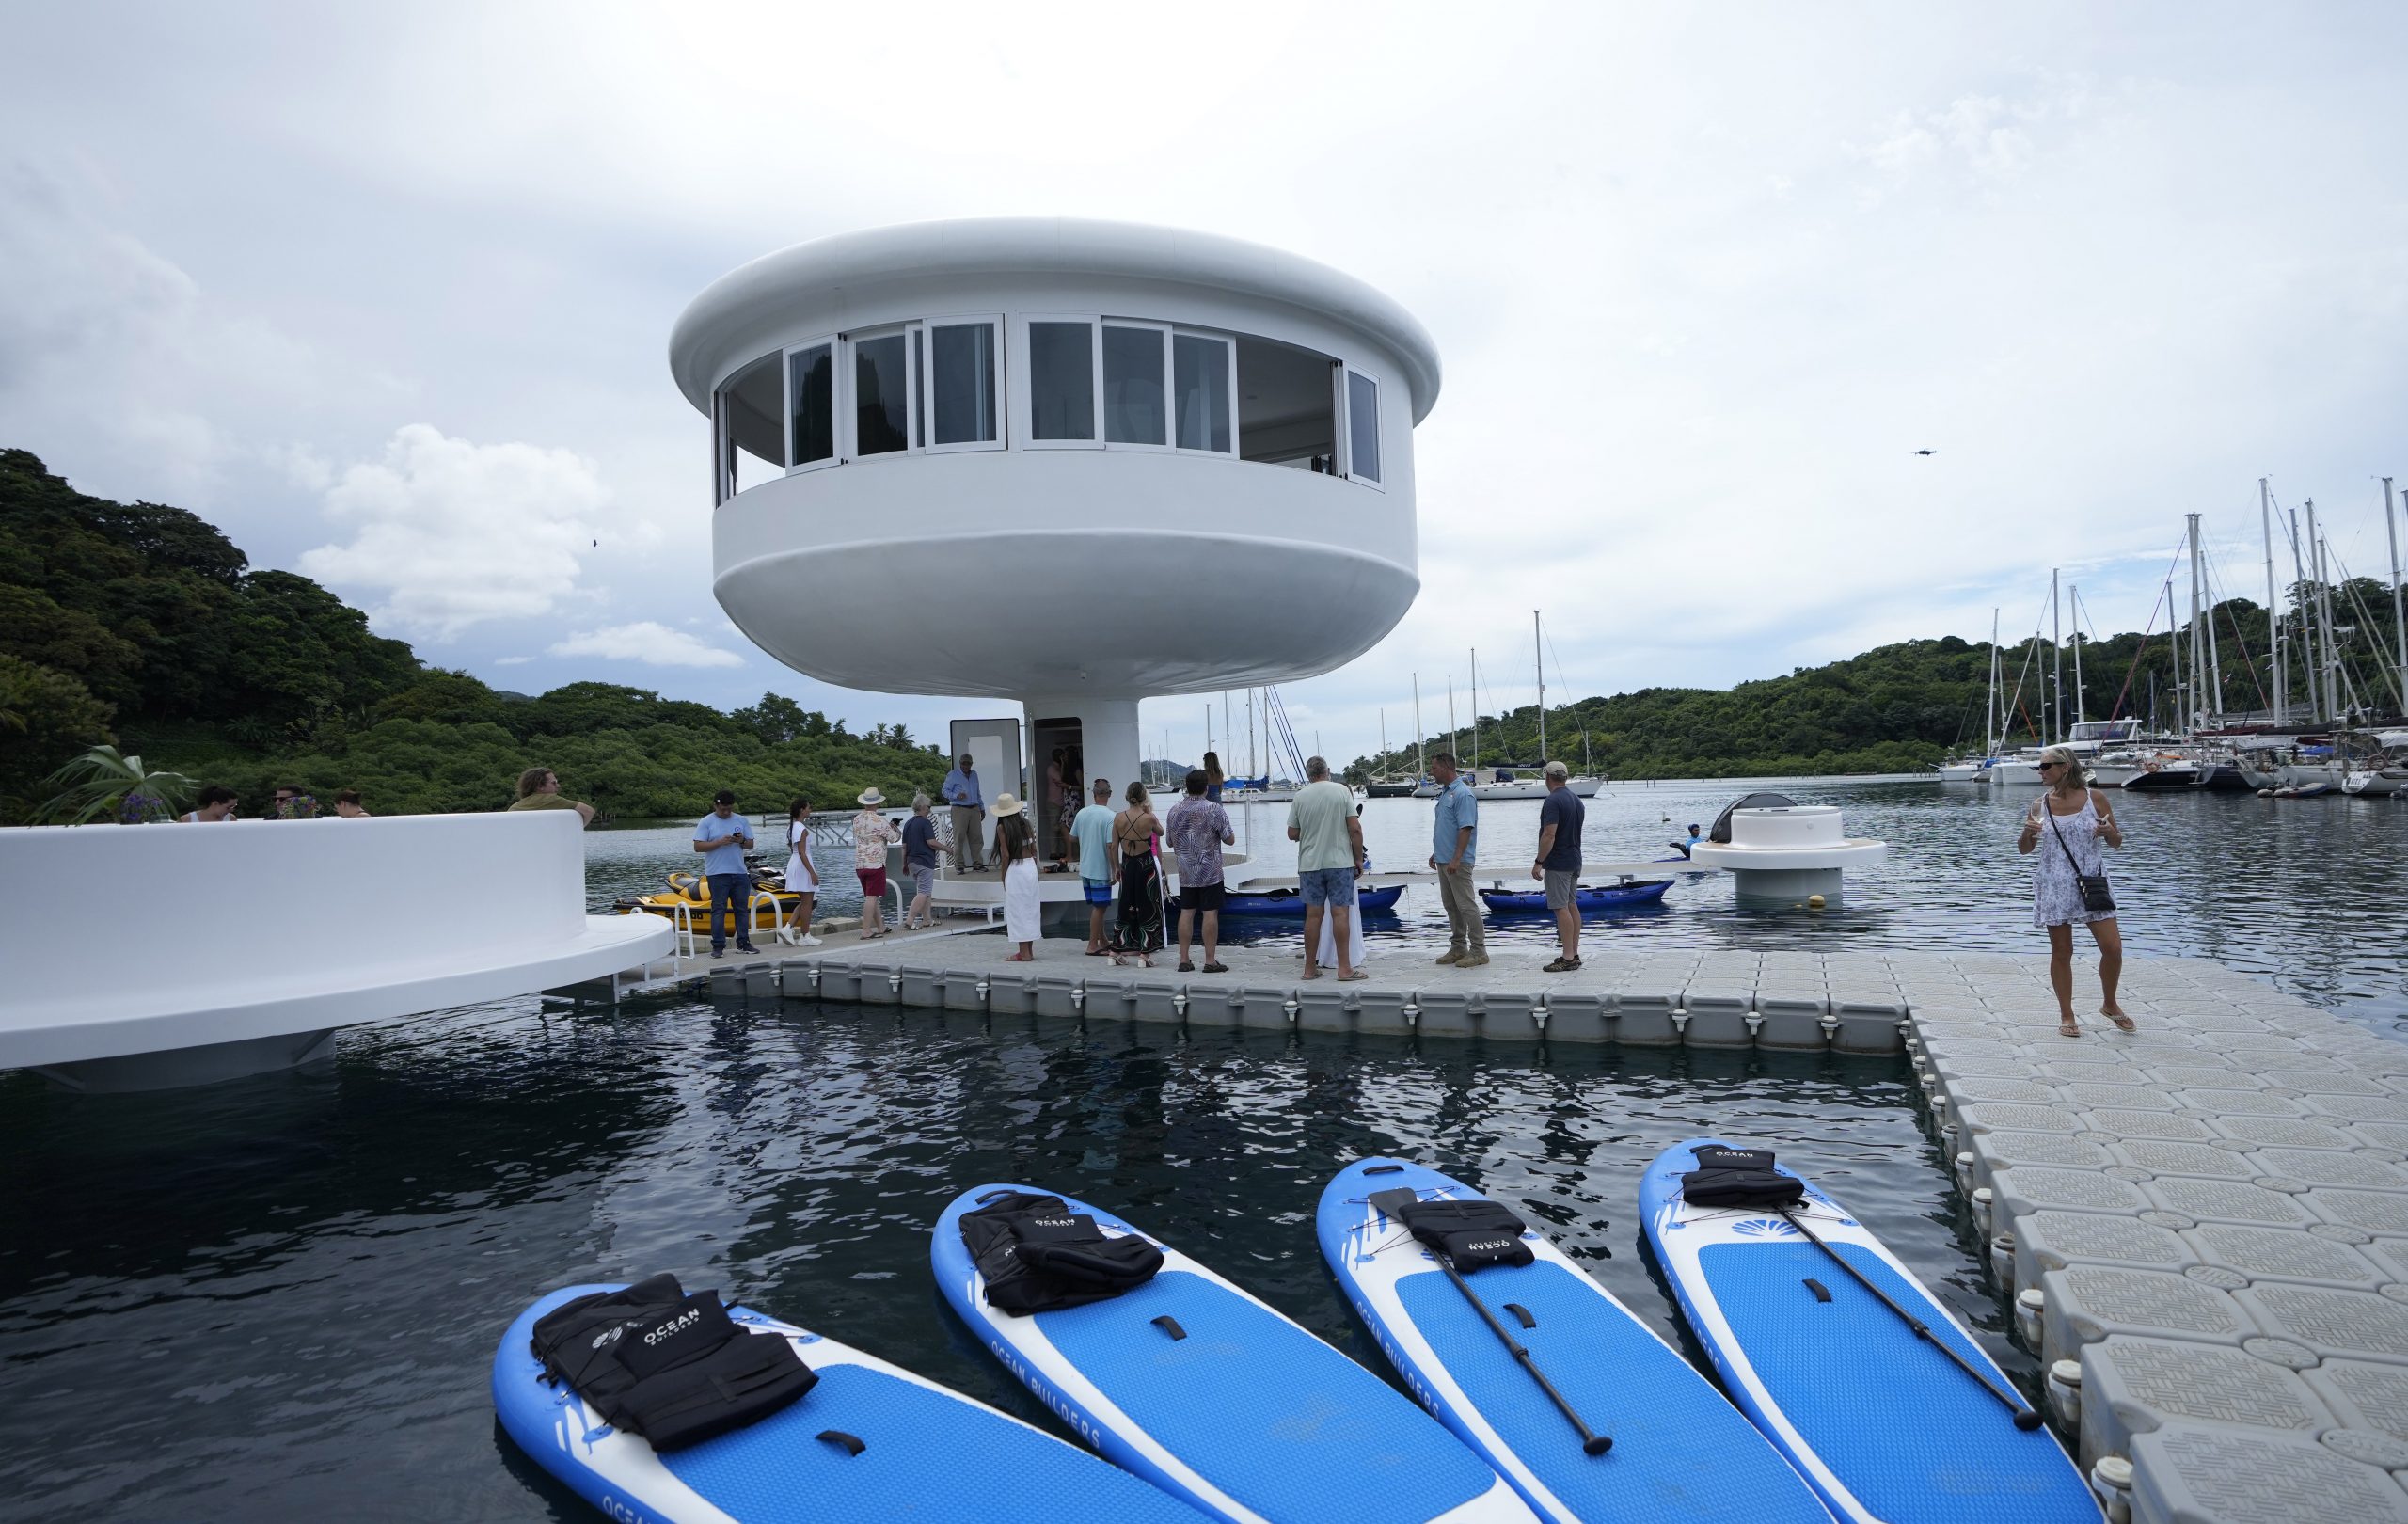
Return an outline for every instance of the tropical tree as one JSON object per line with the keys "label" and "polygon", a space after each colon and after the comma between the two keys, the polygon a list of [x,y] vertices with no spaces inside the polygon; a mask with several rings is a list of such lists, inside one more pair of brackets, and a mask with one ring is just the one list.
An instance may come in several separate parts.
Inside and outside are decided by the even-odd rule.
{"label": "tropical tree", "polygon": [[55,823],[84,824],[106,817],[130,824],[174,818],[177,806],[191,797],[197,786],[192,779],[179,772],[148,769],[139,755],[123,755],[114,745],[98,745],[65,765],[44,781],[63,789],[39,808],[38,815]]}

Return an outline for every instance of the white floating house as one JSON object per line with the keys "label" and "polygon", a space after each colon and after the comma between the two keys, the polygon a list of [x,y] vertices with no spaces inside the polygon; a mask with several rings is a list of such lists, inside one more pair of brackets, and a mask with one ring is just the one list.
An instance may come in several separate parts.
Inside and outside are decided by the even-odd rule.
{"label": "white floating house", "polygon": [[1043,774],[1052,749],[1078,747],[1087,774],[1122,786],[1136,773],[1139,699],[1300,679],[1338,667],[1380,641],[1418,591],[1412,430],[1436,400],[1440,365],[1430,335],[1399,305],[1359,280],[1310,261],[1224,237],[1109,222],[1035,218],[934,222],[828,237],[756,260],[714,282],[679,317],[669,349],[676,384],[710,422],[715,594],[736,626],[778,660],[828,683],[872,691],[1012,701],[1022,714],[956,724],[952,749],[977,756],[990,793]]}

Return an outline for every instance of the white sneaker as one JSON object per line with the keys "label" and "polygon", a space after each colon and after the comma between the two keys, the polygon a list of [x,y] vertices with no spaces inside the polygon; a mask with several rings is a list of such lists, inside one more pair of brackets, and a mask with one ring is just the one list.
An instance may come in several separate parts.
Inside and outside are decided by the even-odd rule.
{"label": "white sneaker", "polygon": [[816,946],[822,945],[822,940],[813,935],[805,935],[800,939],[799,945],[805,946]]}

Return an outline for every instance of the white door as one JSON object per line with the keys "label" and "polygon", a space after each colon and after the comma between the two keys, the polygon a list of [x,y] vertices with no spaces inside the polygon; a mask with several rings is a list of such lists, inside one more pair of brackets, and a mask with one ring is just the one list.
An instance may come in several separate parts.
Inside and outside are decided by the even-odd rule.
{"label": "white door", "polygon": [[[982,823],[983,844],[991,849],[995,820],[991,811],[998,795],[1006,791],[1019,795],[1022,789],[1021,723],[1019,717],[984,720],[956,720],[951,722],[949,757],[955,764],[965,753],[972,757],[990,813]],[[952,859],[944,862],[945,872],[952,872]]]}

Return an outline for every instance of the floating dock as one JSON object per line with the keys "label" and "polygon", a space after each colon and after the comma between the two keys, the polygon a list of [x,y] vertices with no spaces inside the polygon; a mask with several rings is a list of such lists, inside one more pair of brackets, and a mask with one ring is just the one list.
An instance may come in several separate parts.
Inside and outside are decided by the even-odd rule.
{"label": "floating dock", "polygon": [[[1077,942],[1042,942],[1035,963],[1006,963],[1005,938],[939,934],[841,943],[711,970],[713,992],[750,998],[827,999],[1007,1016],[1540,1042],[1911,1056],[1938,1137],[1990,1246],[1986,1258],[2022,1344],[2041,1360],[2048,1409],[2115,1511],[2150,1524],[2321,1524],[2408,1518],[2408,1049],[2208,960],[2128,959],[2123,1001],[2140,1029],[2128,1035],[2085,1013],[2079,1040],[2059,1036],[2043,958],[1998,954],[1817,953],[1683,949],[1597,953],[1571,975],[1543,974],[1553,947],[1500,945],[1476,969],[1437,967],[1429,952],[1374,944],[1364,981],[1302,980],[1300,958],[1286,949],[1223,948],[1228,975],[1178,974],[1167,951],[1150,971],[1081,954]],[[2077,965],[2078,1008],[2096,1009],[2095,965]]]}

